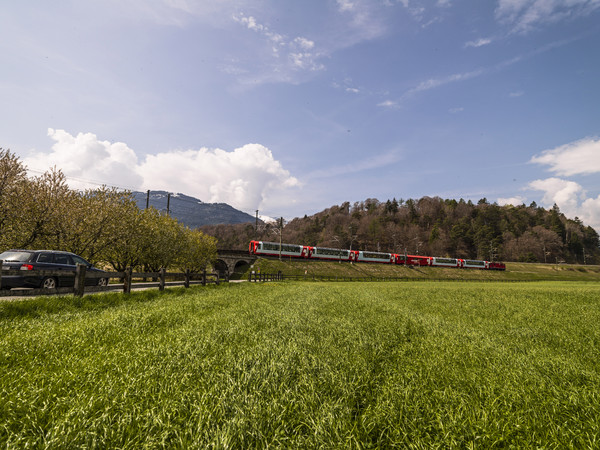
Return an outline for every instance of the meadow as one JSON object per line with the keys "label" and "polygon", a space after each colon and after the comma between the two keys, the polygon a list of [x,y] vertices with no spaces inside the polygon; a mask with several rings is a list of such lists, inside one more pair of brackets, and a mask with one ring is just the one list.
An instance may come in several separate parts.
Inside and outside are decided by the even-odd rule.
{"label": "meadow", "polygon": [[0,446],[8,448],[254,448],[272,447],[313,448],[503,448],[507,447],[592,448],[600,446],[600,283],[580,282],[406,282],[231,284],[211,287],[72,297],[50,297],[0,303]]}

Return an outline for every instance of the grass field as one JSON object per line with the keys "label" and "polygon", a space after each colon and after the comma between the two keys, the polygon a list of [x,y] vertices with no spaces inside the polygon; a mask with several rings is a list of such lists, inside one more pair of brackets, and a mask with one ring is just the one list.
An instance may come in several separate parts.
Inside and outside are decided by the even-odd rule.
{"label": "grass field", "polygon": [[298,448],[452,447],[469,448],[599,448],[600,439],[600,283],[571,282],[517,283],[472,282],[334,283],[287,283],[247,284],[136,293],[36,299],[0,303],[0,443],[2,447],[97,448],[237,448],[279,446]]}
{"label": "grass field", "polygon": [[317,276],[360,277],[395,277],[415,279],[482,280],[515,281],[595,281],[600,282],[600,266],[596,265],[551,264],[533,263],[521,263],[509,262],[505,271],[447,268],[437,267],[409,267],[394,265],[371,263],[359,263],[355,264],[323,261],[306,260],[289,258],[284,260],[259,258],[251,270],[260,270],[264,273],[276,273],[280,271],[286,275],[307,276],[308,280],[313,275]]}

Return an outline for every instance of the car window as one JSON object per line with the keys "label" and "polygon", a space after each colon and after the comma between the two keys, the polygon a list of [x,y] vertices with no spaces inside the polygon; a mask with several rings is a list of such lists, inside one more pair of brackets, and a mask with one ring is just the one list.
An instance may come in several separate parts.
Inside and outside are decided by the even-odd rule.
{"label": "car window", "polygon": [[22,252],[10,251],[6,251],[0,254],[0,260],[7,262],[24,262],[29,261],[32,254],[31,252],[27,252],[21,251]]}
{"label": "car window", "polygon": [[42,263],[52,263],[54,258],[53,259],[53,255],[50,253],[40,253],[38,257],[37,262]]}
{"label": "car window", "polygon": [[88,266],[90,265],[90,263],[82,258],[76,255],[73,255],[72,258],[73,259],[75,264],[82,264]]}
{"label": "car window", "polygon": [[55,256],[54,260],[56,264],[70,265],[74,265],[72,260],[70,256],[68,255],[59,254],[55,254]]}

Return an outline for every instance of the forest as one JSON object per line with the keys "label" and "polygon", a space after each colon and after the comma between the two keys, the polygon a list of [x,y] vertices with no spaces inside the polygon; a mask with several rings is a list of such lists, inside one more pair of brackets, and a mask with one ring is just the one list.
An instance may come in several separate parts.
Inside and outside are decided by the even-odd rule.
{"label": "forest", "polygon": [[600,242],[598,233],[591,227],[584,225],[579,218],[567,218],[556,205],[548,210],[535,204],[499,206],[482,197],[476,204],[471,201],[425,197],[418,199],[380,201],[375,199],[333,206],[313,215],[294,219],[286,223],[256,223],[204,226],[202,232],[217,238],[219,249],[247,249],[250,239],[279,242],[280,234],[282,242],[325,247],[426,255],[488,260],[551,263],[600,264]]}

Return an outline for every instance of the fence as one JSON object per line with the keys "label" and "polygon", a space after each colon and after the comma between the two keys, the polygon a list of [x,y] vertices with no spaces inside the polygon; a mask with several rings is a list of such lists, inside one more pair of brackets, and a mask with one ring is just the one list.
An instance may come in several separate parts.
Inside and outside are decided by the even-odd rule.
{"label": "fence", "polygon": [[248,276],[248,282],[255,282],[276,281],[280,281],[284,279],[281,271],[275,274],[264,273],[256,272],[252,271]]}
{"label": "fence", "polygon": [[465,283],[472,282],[488,282],[492,283],[496,282],[509,283],[531,282],[542,281],[539,279],[500,279],[492,278],[488,279],[484,278],[443,278],[421,277],[384,277],[368,276],[356,277],[325,275],[285,275],[279,274],[253,274],[249,275],[248,281],[258,282],[261,281],[283,281],[287,280],[296,281],[318,281],[341,282],[461,282]]}
{"label": "fence", "polygon": [[[75,270],[38,270],[32,271],[10,270],[0,270],[0,297],[15,296],[27,296],[57,294],[72,294],[76,296],[81,296],[86,292],[121,291],[125,293],[130,293],[132,289],[157,288],[162,291],[166,287],[181,286],[188,288],[192,285],[220,284],[221,281],[229,282],[228,276],[221,280],[218,273],[194,272],[187,270],[183,272],[167,272],[164,268],[156,272],[133,272],[131,267],[122,272],[88,272],[85,265],[78,265]],[[12,276],[35,278],[39,278],[40,282],[45,278],[53,278],[59,281],[55,289],[31,288],[14,288],[10,290],[2,290],[2,278]],[[119,279],[117,283],[102,285],[98,285],[99,280]],[[60,287],[60,284],[67,284],[68,286]]]}

